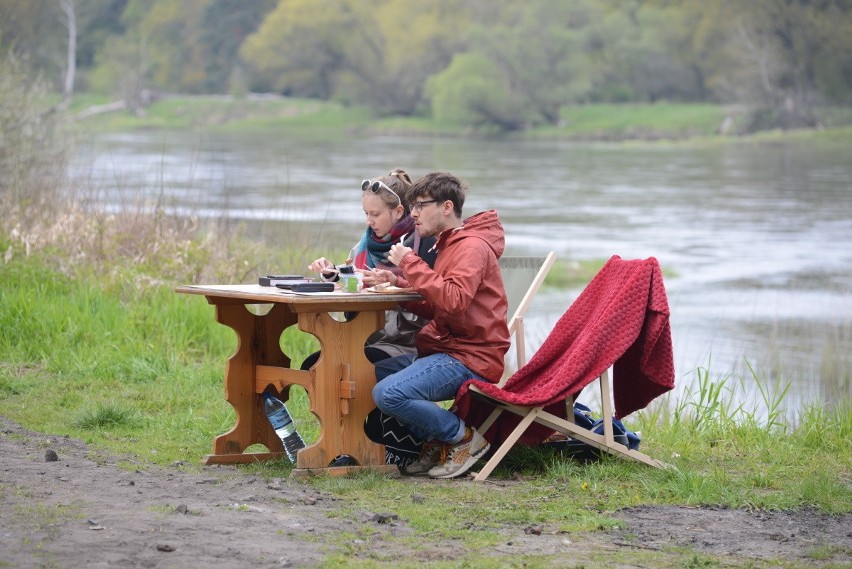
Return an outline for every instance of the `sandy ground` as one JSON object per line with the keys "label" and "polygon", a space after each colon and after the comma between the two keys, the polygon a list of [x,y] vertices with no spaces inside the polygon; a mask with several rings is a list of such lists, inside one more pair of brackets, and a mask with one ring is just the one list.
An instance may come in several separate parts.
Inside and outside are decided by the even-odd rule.
{"label": "sandy ground", "polygon": [[[0,417],[0,567],[120,567],[124,568],[311,567],[345,547],[351,554],[383,560],[409,560],[402,537],[411,533],[404,520],[394,518],[391,512],[361,512],[354,517],[333,515],[344,503],[301,482],[288,479],[264,480],[230,467],[211,467],[196,475],[176,468],[136,467],[131,460],[94,451],[78,440],[30,432]],[[595,551],[662,551],[673,545],[742,562],[784,560],[805,566],[852,566],[852,515],[829,516],[812,511],[766,513],[721,509],[647,506],[620,511],[623,528],[580,536],[562,534],[546,527],[504,527],[505,542],[488,554],[511,556],[526,554],[557,554],[573,562],[594,566]],[[458,542],[436,542],[429,547],[429,560],[458,560]],[[374,529],[364,541],[346,542],[341,534],[359,524],[370,524]],[[412,484],[458,484],[464,481],[432,481],[419,479]],[[828,556],[814,556],[813,551],[829,551]]]}

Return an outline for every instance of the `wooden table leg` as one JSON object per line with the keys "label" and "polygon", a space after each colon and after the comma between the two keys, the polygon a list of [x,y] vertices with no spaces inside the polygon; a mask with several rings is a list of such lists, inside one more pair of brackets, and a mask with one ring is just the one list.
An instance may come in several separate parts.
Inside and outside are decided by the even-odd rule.
{"label": "wooden table leg", "polygon": [[[386,468],[384,446],[370,441],[363,432],[367,414],[375,407],[372,397],[372,389],[375,384],[375,373],[373,364],[368,361],[364,354],[364,345],[369,336],[384,325],[384,311],[361,311],[351,321],[339,322],[326,313],[300,313],[299,318],[299,328],[317,337],[321,345],[321,356],[314,368],[315,376],[311,411],[318,417],[320,424],[320,437],[315,444],[300,451],[297,460],[298,469],[327,469],[330,462],[340,454],[350,454],[360,466],[382,469]],[[346,473],[353,469],[340,469]]]}
{"label": "wooden table leg", "polygon": [[[225,376],[225,398],[236,410],[236,422],[232,430],[217,437],[214,441],[211,455],[205,457],[204,464],[227,464],[251,462],[284,456],[283,445],[275,433],[262,410],[261,399],[255,389],[255,371],[258,364],[275,365],[289,368],[289,359],[280,348],[280,337],[285,328],[296,323],[296,317],[285,305],[275,304],[267,314],[257,315],[248,311],[245,304],[226,304],[216,304],[217,321],[235,330],[238,340],[237,350],[228,361]],[[264,453],[244,453],[245,448],[257,443],[265,445],[272,452]]]}

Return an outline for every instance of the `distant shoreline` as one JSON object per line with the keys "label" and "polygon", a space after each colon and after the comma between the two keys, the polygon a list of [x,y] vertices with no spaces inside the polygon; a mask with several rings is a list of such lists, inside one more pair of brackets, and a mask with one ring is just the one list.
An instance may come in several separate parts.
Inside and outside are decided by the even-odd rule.
{"label": "distant shoreline", "polygon": [[696,141],[720,142],[826,136],[852,138],[852,108],[827,107],[819,109],[822,129],[774,130],[745,135],[736,134],[738,125],[745,115],[744,108],[721,105],[670,103],[640,104],[591,104],[564,108],[560,126],[539,126],[520,131],[502,133],[475,131],[455,125],[438,122],[428,117],[374,117],[367,109],[318,100],[291,98],[266,94],[254,94],[241,97],[222,95],[195,96],[189,95],[161,95],[152,97],[150,103],[139,112],[131,112],[119,103],[100,96],[84,94],[76,96],[69,110],[76,131],[82,133],[124,131],[139,129],[203,129],[242,132],[281,130],[292,134],[315,137],[336,136],[382,136],[514,137],[597,143],[656,143]]}

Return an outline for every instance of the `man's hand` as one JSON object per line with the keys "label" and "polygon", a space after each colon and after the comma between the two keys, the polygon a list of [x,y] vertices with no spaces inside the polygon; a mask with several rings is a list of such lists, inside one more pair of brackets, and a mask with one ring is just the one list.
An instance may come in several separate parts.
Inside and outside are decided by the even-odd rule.
{"label": "man's hand", "polygon": [[364,286],[372,286],[379,284],[387,283],[391,285],[396,285],[397,281],[397,276],[391,271],[383,269],[377,269],[369,271],[364,271]]}
{"label": "man's hand", "polygon": [[403,245],[400,243],[395,243],[390,249],[388,256],[388,260],[394,264],[398,266],[402,259],[407,253],[412,251],[412,249]]}
{"label": "man's hand", "polygon": [[367,269],[360,271],[363,276],[363,285],[365,288],[369,287],[385,282],[379,274],[380,270],[370,269]]}

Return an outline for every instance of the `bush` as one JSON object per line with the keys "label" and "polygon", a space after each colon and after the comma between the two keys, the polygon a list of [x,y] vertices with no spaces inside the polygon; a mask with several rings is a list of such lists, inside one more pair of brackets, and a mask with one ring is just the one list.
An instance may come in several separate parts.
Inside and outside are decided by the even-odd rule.
{"label": "bush", "polygon": [[48,92],[46,84],[37,77],[33,78],[20,60],[10,54],[0,59],[0,196],[6,204],[46,204],[65,176],[68,156],[67,139],[63,134],[63,122],[60,115],[51,108],[48,102]]}

